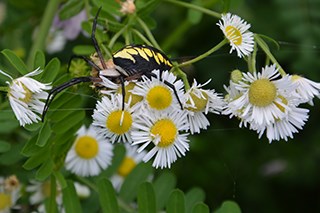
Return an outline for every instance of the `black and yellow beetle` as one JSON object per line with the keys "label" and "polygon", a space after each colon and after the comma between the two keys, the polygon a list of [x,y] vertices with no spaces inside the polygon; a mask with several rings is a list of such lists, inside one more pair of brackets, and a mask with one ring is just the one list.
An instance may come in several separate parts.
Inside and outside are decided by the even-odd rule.
{"label": "black and yellow beetle", "polygon": [[[76,58],[80,58],[86,61],[93,68],[98,71],[97,77],[89,76],[74,78],[67,82],[54,88],[50,91],[43,110],[42,117],[42,121],[43,121],[50,105],[56,95],[63,90],[73,85],[83,82],[90,82],[97,83],[101,82],[101,76],[109,78],[112,80],[121,83],[123,100],[122,103],[122,111],[124,108],[124,100],[125,96],[124,81],[130,80],[139,79],[144,75],[148,77],[157,77],[151,72],[156,69],[161,72],[172,68],[172,63],[166,55],[159,50],[153,47],[145,45],[129,45],[124,47],[113,54],[111,62],[112,66],[108,66],[102,55],[101,51],[95,36],[97,20],[101,8],[100,7],[93,21],[93,24],[91,38],[100,63],[99,66],[90,59],[84,56],[74,56],[70,59]],[[172,89],[182,109],[183,107],[175,88],[171,83],[164,81],[164,83]]]}

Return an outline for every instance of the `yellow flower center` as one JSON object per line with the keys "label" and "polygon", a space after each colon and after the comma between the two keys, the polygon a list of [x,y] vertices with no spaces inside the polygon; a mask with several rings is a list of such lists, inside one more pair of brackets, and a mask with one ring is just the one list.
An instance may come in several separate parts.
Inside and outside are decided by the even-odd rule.
{"label": "yellow flower center", "polygon": [[[281,95],[277,96],[281,99],[281,101],[284,105],[288,105],[288,100],[282,96]],[[283,112],[285,112],[285,108],[279,104],[275,102],[275,105]]]}
{"label": "yellow flower center", "polygon": [[50,181],[46,181],[42,184],[41,189],[42,193],[44,196],[46,198],[50,197],[51,193],[51,183]]}
{"label": "yellow flower center", "polygon": [[24,90],[25,97],[20,99],[22,101],[25,103],[29,103],[31,101],[32,95],[32,93],[23,83],[22,86]]}
{"label": "yellow flower center", "polygon": [[251,84],[251,85],[249,89],[249,99],[250,103],[256,106],[260,107],[264,107],[269,105],[275,100],[276,96],[276,87],[270,80],[266,79],[260,79],[255,81]]}
{"label": "yellow flower center", "polygon": [[116,111],[111,112],[106,121],[106,125],[108,129],[112,132],[116,134],[123,134],[129,131],[132,125],[132,118],[131,114],[127,111],[118,110]]}
{"label": "yellow flower center", "polygon": [[[195,106],[195,108],[191,107],[187,107],[187,108],[189,111],[198,112],[204,110],[208,102],[208,97],[207,93],[203,92],[202,91],[202,96],[199,97],[197,96],[193,93],[190,94],[191,97],[194,102]],[[185,103],[190,104],[191,104],[191,101],[189,100]]]}
{"label": "yellow flower center", "polygon": [[160,137],[160,140],[158,144],[155,144],[159,147],[167,147],[173,144],[176,138],[176,136],[178,132],[176,125],[169,119],[164,119],[157,121],[152,127],[150,131],[150,132],[152,135]]}
{"label": "yellow flower center", "polygon": [[150,89],[147,95],[146,94],[146,99],[148,102],[151,108],[159,110],[161,110],[165,109],[171,105],[172,101],[172,95],[170,91],[167,87],[159,85]]}
{"label": "yellow flower center", "polygon": [[10,194],[0,193],[0,211],[4,210],[8,208],[12,205],[11,200],[11,196]]}
{"label": "yellow flower center", "polygon": [[302,77],[298,75],[292,75],[292,78],[291,76],[292,81],[295,81],[300,79]]}
{"label": "yellow flower center", "polygon": [[136,163],[133,158],[129,157],[125,157],[123,161],[122,162],[122,163],[118,169],[118,174],[123,177],[125,177],[135,168],[136,164]]}
{"label": "yellow flower center", "polygon": [[236,45],[238,46],[242,44],[242,35],[240,31],[236,28],[232,26],[227,26],[225,29],[226,33],[226,37],[229,38],[227,39]]}
{"label": "yellow flower center", "polygon": [[99,149],[98,143],[96,139],[90,136],[86,135],[79,137],[76,141],[75,150],[76,152],[81,158],[88,159],[94,158],[97,154]]}
{"label": "yellow flower center", "polygon": [[[141,101],[142,101],[143,97],[135,94],[132,94],[130,90],[132,90],[136,84],[133,82],[131,82],[125,86],[125,103],[128,103],[129,98],[131,95],[131,100],[130,107],[131,107],[137,103]],[[122,90],[120,86],[117,91],[118,94],[122,94]]]}

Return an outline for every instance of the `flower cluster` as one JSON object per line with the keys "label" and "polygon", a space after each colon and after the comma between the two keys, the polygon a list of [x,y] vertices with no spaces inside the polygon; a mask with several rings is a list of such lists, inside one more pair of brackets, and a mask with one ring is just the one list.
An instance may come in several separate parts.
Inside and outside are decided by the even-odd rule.
{"label": "flower cluster", "polygon": [[[320,84],[297,75],[289,75],[278,69],[280,65],[273,61],[274,65],[266,66],[259,72],[253,71],[246,73],[237,70],[232,72],[230,83],[225,87],[227,94],[224,99],[212,89],[203,89],[210,81],[200,84],[194,79],[191,86],[186,82],[188,78],[180,79],[169,70],[150,70],[149,77],[142,75],[140,79],[126,81],[119,85],[107,77],[111,69],[105,70],[97,76],[101,98],[96,104],[92,117],[92,124],[87,128],[83,125],[76,134],[76,138],[72,144],[65,158],[65,168],[70,171],[80,176],[94,176],[99,174],[111,164],[114,143],[123,143],[127,151],[127,155],[118,171],[118,176],[114,178],[114,184],[117,189],[122,179],[141,161],[146,162],[152,160],[154,168],[168,168],[180,157],[184,156],[189,149],[189,135],[197,133],[208,128],[210,123],[207,117],[208,113],[224,114],[240,119],[240,126],[248,127],[259,134],[259,138],[265,133],[270,142],[274,140],[293,138],[293,134],[302,129],[308,119],[309,110],[301,107],[303,103],[313,104],[313,98],[320,95]],[[11,106],[21,126],[39,121],[44,105],[44,101],[48,95],[47,90],[51,89],[50,84],[43,84],[32,78],[42,72],[39,68],[22,77],[15,79],[0,69],[0,73],[11,79],[7,92]],[[250,58],[260,38],[249,31],[251,25],[236,15],[228,13],[222,15],[217,24],[222,31],[225,37],[221,45],[229,42],[231,47],[230,54],[235,50],[240,58],[245,57]],[[135,2],[129,0],[123,3],[119,1],[122,6],[122,12],[128,15],[135,12],[135,8],[131,7]],[[217,45],[206,53],[177,67],[196,62],[222,46]],[[83,57],[91,65],[98,70],[100,64]],[[251,65],[251,70],[255,70],[255,63]],[[115,72],[115,76],[120,74]]]}
{"label": "flower cluster", "polygon": [[[224,100],[213,90],[206,90],[201,88],[210,82],[200,85],[194,80],[191,88],[185,92],[182,81],[177,79],[173,74],[168,71],[164,71],[154,70],[155,77],[148,78],[143,76],[141,81],[135,81],[125,82],[125,97],[122,96],[121,86],[103,77],[101,84],[104,88],[101,92],[102,96],[101,100],[97,102],[96,107],[92,116],[93,120],[92,125],[87,129],[83,126],[77,133],[77,137],[67,155],[65,162],[66,169],[80,176],[90,176],[97,175],[111,163],[112,155],[112,144],[120,142],[124,143],[127,151],[127,154],[116,175],[112,177],[113,184],[118,190],[124,178],[141,160],[146,162],[154,158],[153,166],[157,168],[170,168],[172,163],[176,161],[178,157],[184,156],[189,149],[189,145],[188,134],[200,133],[200,129],[206,129],[210,124],[206,116],[209,112],[218,113],[224,109]],[[178,96],[163,82],[168,82],[174,86]],[[182,110],[178,100],[178,97],[184,106]]]}
{"label": "flower cluster", "polygon": [[293,134],[302,129],[308,118],[308,114],[309,110],[301,107],[299,105],[307,102],[312,103],[312,99],[320,94],[320,83],[316,83],[308,79],[295,75],[285,75],[280,77],[276,64],[264,67],[261,72],[247,73],[242,73],[238,70],[234,71],[229,86],[224,87],[228,93],[225,98],[227,106],[223,113],[233,117],[237,117],[240,121],[240,127],[249,125],[250,129],[257,131],[260,138],[266,131],[266,135],[270,142],[281,139],[288,140],[288,138],[293,138]]}

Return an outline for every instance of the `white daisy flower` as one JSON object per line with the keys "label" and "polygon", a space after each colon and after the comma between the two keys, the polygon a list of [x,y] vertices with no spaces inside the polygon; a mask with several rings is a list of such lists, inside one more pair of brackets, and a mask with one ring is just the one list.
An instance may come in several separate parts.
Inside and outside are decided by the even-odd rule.
{"label": "white daisy flower", "polygon": [[118,94],[119,95],[113,95],[109,98],[105,96],[102,100],[98,102],[94,111],[93,118],[93,125],[98,135],[102,137],[108,138],[112,143],[117,142],[126,142],[133,143],[130,136],[130,132],[132,128],[132,123],[136,116],[134,112],[137,106],[129,107],[130,103],[126,104],[124,110],[122,110],[122,96]]}
{"label": "white daisy flower", "polygon": [[[136,80],[131,80],[133,81],[126,81],[124,82],[125,90],[125,103],[129,103],[129,99],[131,100],[130,105],[130,107],[134,106],[136,104],[141,103],[141,102],[143,99],[143,97],[132,93],[133,88],[136,86]],[[102,80],[101,85],[107,89],[105,89],[100,90],[100,91],[102,94],[112,96],[110,95],[121,94],[122,96],[122,91],[121,84],[117,84],[113,82],[107,78],[103,76],[99,76]]]}
{"label": "white daisy flower", "polygon": [[148,113],[141,113],[144,115],[137,118],[133,124],[134,128],[131,133],[132,140],[134,141],[132,145],[139,145],[138,153],[146,148],[149,144],[152,148],[143,158],[143,162],[148,162],[154,155],[155,157],[152,165],[157,168],[166,168],[166,167],[170,168],[172,163],[176,161],[178,157],[184,156],[189,149],[189,141],[187,137],[188,133],[182,134],[181,131],[187,131],[189,127],[187,119],[187,114],[185,111],[177,110],[172,110],[172,111]]}
{"label": "white daisy flower", "polygon": [[146,155],[146,151],[141,151],[139,154],[137,151],[138,146],[132,146],[131,144],[125,143],[124,145],[126,152],[125,156],[122,162],[117,171],[110,179],[115,189],[119,191],[121,187],[123,182],[127,176],[142,160],[145,155]]}
{"label": "white daisy flower", "polygon": [[206,129],[210,124],[208,120],[205,115],[209,112],[214,113],[220,113],[223,109],[225,104],[222,98],[217,95],[214,90],[205,90],[200,88],[210,83],[211,79],[206,82],[207,83],[202,84],[198,84],[194,78],[192,86],[185,94],[185,107],[184,107],[188,114],[188,118],[190,129],[191,134],[198,133],[200,132],[200,129]]}
{"label": "white daisy flower", "polygon": [[0,177],[0,212],[3,213],[9,213],[11,212],[10,209],[13,208],[20,196],[20,191],[21,187],[19,181],[14,174],[11,176],[6,178]]}
{"label": "white daisy flower", "polygon": [[[245,121],[243,122],[255,123],[260,126],[268,125],[274,123],[275,119],[281,119],[286,115],[288,106],[283,103],[281,97],[286,97],[285,91],[294,91],[295,86],[290,79],[289,76],[285,76],[277,80],[275,80],[279,75],[275,65],[270,66],[263,67],[261,73],[251,73],[243,74],[243,80],[236,84],[236,88],[240,91],[241,95],[240,97],[228,103],[228,107],[230,112],[238,116]],[[282,111],[282,107],[286,109]]]}
{"label": "white daisy flower", "polygon": [[320,83],[315,82],[301,76],[297,75],[292,75],[291,78],[292,81],[297,85],[296,92],[300,95],[302,100],[301,99],[302,103],[306,103],[307,102],[311,105],[313,106],[313,98],[316,96],[320,98]]}
{"label": "white daisy flower", "polygon": [[309,116],[308,115],[309,110],[308,109],[300,108],[296,106],[295,105],[296,100],[282,97],[283,103],[289,106],[288,109],[287,107],[288,112],[285,117],[281,118],[282,119],[277,119],[272,123],[268,125],[264,126],[261,126],[254,124],[251,125],[250,128],[257,131],[259,133],[259,137],[260,139],[264,132],[266,132],[266,135],[270,143],[274,140],[280,141],[278,140],[283,139],[287,142],[288,138],[293,138],[293,133],[298,133],[298,129],[302,130]]}
{"label": "white daisy flower", "polygon": [[16,117],[19,121],[21,126],[25,126],[26,124],[30,124],[34,122],[38,122],[41,119],[39,115],[41,114],[44,107],[44,103],[45,102],[41,101],[46,99],[49,94],[43,90],[50,90],[51,88],[50,84],[45,84],[41,83],[36,80],[32,79],[31,77],[39,74],[43,71],[38,68],[32,72],[29,73],[22,77],[14,79],[9,75],[0,70],[0,73],[10,78],[12,82],[6,82],[9,86],[8,96],[10,104]]}
{"label": "white daisy flower", "polygon": [[151,79],[147,78],[146,76],[142,76],[142,81],[138,82],[134,88],[133,87],[132,93],[140,96],[144,97],[144,101],[147,109],[155,111],[163,111],[168,110],[170,111],[174,109],[181,108],[177,99],[172,89],[167,85],[163,82],[168,82],[174,86],[177,92],[177,96],[178,96],[181,102],[183,102],[182,98],[184,93],[183,90],[184,85],[182,81],[177,79],[177,77],[168,71],[163,71],[161,75],[161,81],[160,78],[160,70],[155,70],[151,72],[158,77],[151,77]]}
{"label": "white daisy flower", "polygon": [[252,26],[238,16],[228,13],[222,15],[221,20],[217,24],[223,32],[226,38],[229,40],[231,48],[230,53],[234,50],[238,51],[237,52],[238,57],[247,56],[253,51],[254,44],[254,40],[253,33],[247,30]]}
{"label": "white daisy flower", "polygon": [[65,165],[66,169],[80,176],[94,176],[99,174],[103,170],[107,168],[111,163],[112,158],[113,154],[113,146],[104,138],[98,134],[96,132],[92,125],[87,129],[84,125],[79,129],[77,133],[77,137],[74,142],[67,155],[65,161]]}
{"label": "white daisy flower", "polygon": [[[31,180],[30,182],[31,184],[26,187],[26,191],[32,194],[31,195],[29,198],[29,202],[33,205],[40,204],[46,199],[50,197],[51,188],[51,184],[50,180],[47,180],[43,182],[40,182],[35,180]],[[57,182],[56,193],[56,201],[58,205],[62,205],[62,197],[61,188]]]}

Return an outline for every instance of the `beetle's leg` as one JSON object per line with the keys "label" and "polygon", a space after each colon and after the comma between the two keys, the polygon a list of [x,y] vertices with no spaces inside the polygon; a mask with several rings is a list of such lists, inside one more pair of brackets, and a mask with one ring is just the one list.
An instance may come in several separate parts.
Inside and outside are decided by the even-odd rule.
{"label": "beetle's leg", "polygon": [[125,91],[125,87],[124,80],[123,76],[119,76],[120,81],[121,85],[122,95],[122,111],[124,111],[125,99],[125,95],[126,95]]}
{"label": "beetle's leg", "polygon": [[[176,89],[174,85],[169,82],[165,80],[162,82],[165,84],[173,90],[174,94],[176,97],[178,101],[181,108],[181,110],[183,110],[183,106],[181,101],[179,97]],[[156,74],[149,72],[143,74],[145,75],[150,78],[150,77],[154,77],[157,78]],[[160,73],[161,75],[161,72]]]}
{"label": "beetle's leg", "polygon": [[98,10],[96,15],[93,21],[92,31],[91,35],[91,39],[93,43],[95,49],[98,55],[100,61],[102,65],[103,69],[107,69],[106,62],[105,64],[104,58],[101,51],[95,36],[96,29],[98,16],[100,12],[102,7],[101,6]]}
{"label": "beetle's leg", "polygon": [[181,101],[179,97],[176,89],[174,85],[169,82],[165,80],[163,81],[164,83],[165,84],[172,89],[178,101],[181,108],[181,110],[183,110],[183,106]]}
{"label": "beetle's leg", "polygon": [[46,101],[44,107],[42,114],[42,121],[43,123],[46,114],[48,110],[51,103],[57,94],[61,92],[63,90],[67,88],[76,84],[78,84],[82,82],[90,82],[94,80],[94,78],[90,77],[77,77],[79,78],[74,78],[69,81],[58,86],[52,89],[49,93]]}

